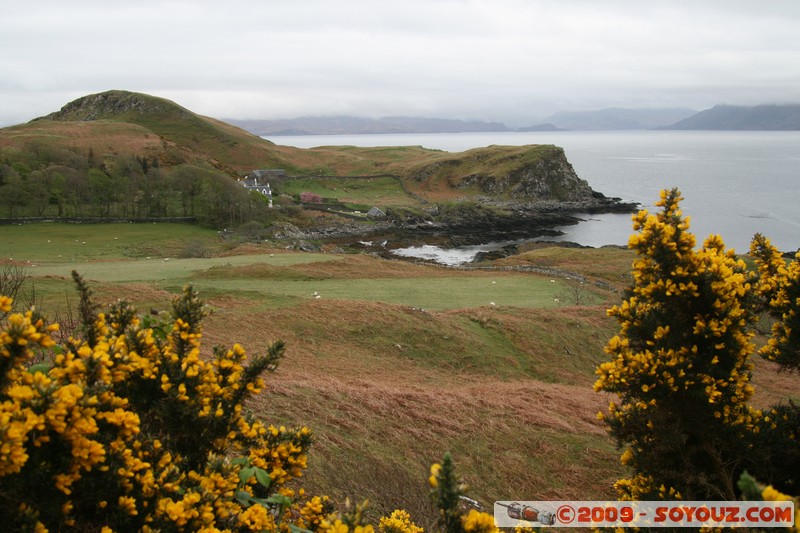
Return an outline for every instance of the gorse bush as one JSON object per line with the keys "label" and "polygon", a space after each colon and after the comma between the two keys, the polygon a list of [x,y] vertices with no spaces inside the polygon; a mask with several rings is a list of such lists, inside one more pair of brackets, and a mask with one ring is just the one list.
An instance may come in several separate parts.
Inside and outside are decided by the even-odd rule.
{"label": "gorse bush", "polygon": [[[261,503],[299,512],[300,501],[285,485],[305,469],[310,432],[306,427],[295,430],[266,426],[247,413],[243,402],[262,388],[261,373],[274,367],[284,350],[280,342],[272,345],[267,354],[245,363],[245,351],[239,346],[216,350],[210,361],[200,358],[201,323],[206,311],[190,288],[173,303],[173,323],[147,327],[127,303],[113,305],[107,314],[95,313],[88,290],[78,278],[81,289],[81,313],[84,319],[84,340],[71,339],[64,347],[55,346],[49,334],[53,331],[34,311],[10,316],[0,341],[2,361],[0,432],[4,441],[0,455],[0,501],[4,516],[15,516],[17,529],[76,527],[99,531],[103,526],[118,530],[212,530],[219,527],[245,531],[266,529],[283,514],[273,515]],[[35,346],[53,351],[53,366],[46,372],[32,372],[24,366]]]}
{"label": "gorse bush", "polygon": [[[199,531],[320,531],[372,533],[374,527],[363,522],[359,505],[355,510],[336,514],[328,497],[307,495],[297,481],[306,467],[311,435],[309,428],[288,429],[265,424],[246,409],[247,399],[263,390],[261,375],[274,369],[285,351],[282,342],[272,344],[265,355],[247,358],[243,347],[216,348],[210,357],[201,356],[202,322],[208,311],[190,287],[174,300],[171,321],[163,322],[148,316],[141,318],[128,303],[118,303],[103,313],[99,312],[85,283],[74,273],[81,296],[79,309],[83,324],[82,336],[57,346],[51,335],[59,328],[33,310],[8,315],[0,334],[0,512],[5,530],[20,531],[156,532]],[[418,533],[422,531],[400,510],[381,520],[378,529],[388,533]],[[37,351],[49,353],[52,365],[28,366]],[[0,295],[0,313],[11,313],[12,299]],[[457,515],[463,511],[452,507],[448,512]]]}
{"label": "gorse bush", "polygon": [[679,209],[680,193],[675,189],[662,192],[657,215],[642,211],[633,217],[635,233],[628,244],[638,254],[633,266],[633,282],[622,303],[608,310],[621,327],[605,348],[611,359],[598,366],[595,390],[615,393],[619,399],[610,403],[608,411],[599,413],[622,449],[621,462],[632,469],[631,476],[616,482],[621,499],[649,499],[734,500],[739,496],[736,481],[745,467],[766,481],[795,492],[798,488],[800,469],[800,409],[791,403],[762,410],[750,406],[753,344],[753,328],[765,308],[776,319],[772,337],[760,354],[789,368],[797,368],[798,320],[800,265],[797,258],[788,266],[766,239],[756,235],[752,250],[758,270],[751,273],[718,236],[710,236],[698,250],[688,222]]}
{"label": "gorse bush", "polygon": [[764,235],[756,234],[751,245],[751,254],[757,261],[759,274],[755,283],[755,287],[768,313],[775,319],[770,340],[759,352],[762,356],[779,364],[788,370],[800,370],[800,260],[796,259],[787,265],[780,253]]}

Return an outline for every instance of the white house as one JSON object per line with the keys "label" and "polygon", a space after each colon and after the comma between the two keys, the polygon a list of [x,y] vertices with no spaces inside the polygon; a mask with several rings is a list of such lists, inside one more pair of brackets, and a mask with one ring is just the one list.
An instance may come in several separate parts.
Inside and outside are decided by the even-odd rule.
{"label": "white house", "polygon": [[273,207],[272,198],[272,190],[269,181],[270,178],[276,179],[286,177],[285,171],[281,169],[268,169],[264,170],[254,170],[239,181],[247,190],[259,192],[268,198],[269,203],[269,207]]}

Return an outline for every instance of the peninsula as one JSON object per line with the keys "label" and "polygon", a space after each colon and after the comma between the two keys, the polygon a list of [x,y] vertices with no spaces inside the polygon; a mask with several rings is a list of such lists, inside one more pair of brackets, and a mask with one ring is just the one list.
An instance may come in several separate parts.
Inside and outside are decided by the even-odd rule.
{"label": "peninsula", "polygon": [[[329,233],[361,235],[391,227],[411,231],[523,233],[568,223],[577,212],[629,212],[635,207],[593,190],[587,182],[579,178],[561,148],[552,145],[494,146],[453,153],[416,146],[367,148],[336,146],[302,149],[277,145],[222,121],[200,116],[169,100],[127,91],[109,91],[78,98],[58,111],[24,124],[0,129],[0,158],[3,176],[0,212],[3,219],[40,218],[153,219],[184,218],[223,229],[250,223],[278,233],[290,225],[306,237]],[[270,201],[242,186],[241,179],[256,169],[281,169],[270,188]],[[365,216],[372,207],[385,216]]]}

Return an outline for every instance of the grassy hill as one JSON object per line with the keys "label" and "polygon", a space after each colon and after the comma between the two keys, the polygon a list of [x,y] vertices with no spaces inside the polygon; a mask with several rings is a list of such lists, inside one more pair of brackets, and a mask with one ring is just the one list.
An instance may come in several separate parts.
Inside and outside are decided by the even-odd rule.
{"label": "grassy hill", "polygon": [[[228,227],[252,220],[268,221],[271,217],[258,202],[233,186],[234,180],[255,169],[282,168],[291,176],[340,176],[390,175],[401,181],[402,195],[382,196],[381,190],[364,192],[365,197],[378,197],[380,207],[419,205],[429,202],[452,201],[476,195],[526,202],[596,201],[597,197],[586,182],[578,178],[561,149],[553,146],[489,147],[456,154],[417,147],[323,147],[308,149],[279,146],[224,122],[196,114],[171,101],[144,94],[124,91],[110,91],[78,98],[58,111],[24,124],[0,129],[0,210],[4,218],[91,216],[127,218],[198,217],[211,226]],[[334,198],[347,197],[334,192]]]}
{"label": "grassy hill", "polygon": [[[124,91],[110,91],[83,97],[67,104],[61,110],[32,121],[31,125],[37,125],[40,132],[51,127],[60,128],[64,123],[90,130],[97,126],[101,131],[108,123],[129,124],[143,128],[129,130],[130,142],[141,136],[155,136],[162,144],[162,150],[172,147],[184,153],[187,158],[204,160],[234,175],[243,173],[256,168],[291,166],[289,162],[275,151],[272,143],[218,120],[200,116],[168,100],[144,94]],[[110,144],[110,146],[120,151],[136,149],[135,142]]]}
{"label": "grassy hill", "polygon": [[[20,301],[35,299],[39,308],[70,326],[69,306],[76,304],[68,274],[72,268],[84,273],[102,302],[112,302],[123,295],[144,311],[167,309],[171,299],[185,283],[192,283],[214,311],[205,324],[203,354],[209,355],[213,346],[241,343],[253,354],[263,351],[272,340],[285,340],[288,354],[252,408],[264,419],[289,426],[307,424],[315,433],[305,487],[332,495],[339,503],[370,498],[375,516],[406,507],[427,527],[433,520],[425,483],[428,466],[450,450],[475,495],[485,506],[502,499],[606,499],[614,496],[611,484],[623,472],[614,445],[595,415],[609,399],[592,391],[594,367],[605,357],[602,348],[617,326],[605,314],[606,305],[618,302],[629,275],[632,254],[627,250],[542,248],[500,261],[496,266],[535,265],[572,271],[587,277],[580,306],[569,298],[575,285],[565,277],[512,271],[460,271],[360,255],[291,253],[287,250],[221,241],[215,231],[187,225],[135,224],[85,225],[33,224],[0,227],[5,264],[23,267],[30,277]],[[754,374],[758,405],[788,397],[799,398],[793,377],[777,373],[771,364],[758,360]],[[191,243],[205,249],[209,258],[181,257]]]}

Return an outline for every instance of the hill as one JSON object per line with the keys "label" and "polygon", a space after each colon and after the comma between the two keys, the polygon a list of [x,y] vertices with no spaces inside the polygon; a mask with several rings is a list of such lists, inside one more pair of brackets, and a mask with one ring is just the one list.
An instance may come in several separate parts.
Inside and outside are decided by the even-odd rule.
{"label": "hill", "polygon": [[679,130],[800,130],[800,104],[790,104],[778,105],[741,106],[719,105],[686,118],[672,125],[663,127],[660,129]]}
{"label": "hill", "polygon": [[[33,120],[28,126],[41,130],[47,130],[53,123],[83,125],[84,135],[96,127],[100,130],[108,123],[137,125],[147,131],[130,131],[130,137],[136,137],[146,134],[156,135],[164,151],[173,148],[189,160],[206,162],[232,175],[236,175],[260,167],[291,167],[291,162],[276,150],[273,144],[223,122],[196,114],[171,101],[145,94],[114,90],[82,97],[65,105],[61,110]],[[115,148],[124,150],[127,146],[115,144]],[[16,128],[22,131],[26,129],[24,125]],[[160,152],[159,157],[169,162]]]}
{"label": "hill", "polygon": [[[306,176],[327,177],[386,176],[399,181],[402,197],[363,193],[362,198],[383,198],[367,205],[388,208],[397,205],[429,209],[430,202],[449,202],[490,197],[494,202],[538,204],[552,210],[554,203],[563,209],[583,211],[618,207],[578,178],[561,149],[553,146],[489,147],[456,154],[417,146],[368,148],[344,147],[297,148],[277,145],[227,123],[196,114],[171,101],[145,94],[114,90],[79,98],[53,113],[25,124],[0,129],[0,205],[8,219],[27,217],[72,217],[137,218],[192,217],[214,227],[238,226],[250,220],[268,224],[288,216],[298,225],[316,224],[316,218],[306,216],[298,192],[276,195],[276,204],[287,209],[268,211],[266,198],[250,194],[234,180],[255,169],[282,169],[293,179]],[[342,191],[329,200],[350,196]]]}
{"label": "hill", "polygon": [[543,122],[550,123],[559,128],[571,130],[644,130],[672,124],[697,112],[686,108],[662,109],[644,109],[608,108],[594,111],[560,111],[546,118]]}

